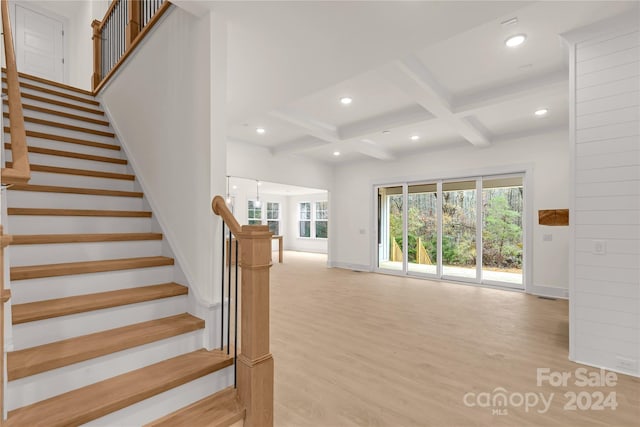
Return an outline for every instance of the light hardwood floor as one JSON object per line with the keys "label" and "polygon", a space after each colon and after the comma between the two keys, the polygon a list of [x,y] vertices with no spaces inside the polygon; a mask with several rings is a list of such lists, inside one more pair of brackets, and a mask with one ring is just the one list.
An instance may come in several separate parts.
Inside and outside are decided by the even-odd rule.
{"label": "light hardwood floor", "polygon": [[[617,386],[608,388],[575,387],[575,370],[584,366],[568,361],[568,303],[562,300],[553,301],[519,293],[461,285],[325,268],[325,256],[286,252],[284,264],[273,264],[271,280],[271,341],[275,364],[275,425],[280,427],[405,426],[638,426],[640,422],[640,379],[618,374]],[[498,387],[504,388],[508,396],[514,393],[542,393],[547,400],[554,393],[550,409],[542,414],[543,403],[527,412],[523,407],[506,406],[507,415],[492,415],[492,408],[466,407],[463,400],[466,393],[491,393]],[[615,393],[618,404],[617,410],[564,410],[566,391]],[[567,387],[536,386],[536,368],[549,368],[553,371],[572,372]]]}

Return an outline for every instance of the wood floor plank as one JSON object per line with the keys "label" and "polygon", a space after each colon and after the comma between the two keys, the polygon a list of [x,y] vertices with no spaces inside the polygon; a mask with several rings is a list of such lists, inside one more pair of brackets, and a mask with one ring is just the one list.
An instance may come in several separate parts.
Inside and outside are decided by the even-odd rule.
{"label": "wood floor plank", "polygon": [[18,324],[79,313],[108,308],[181,295],[185,295],[189,292],[187,287],[174,283],[165,283],[167,284],[155,285],[91,294],[74,296],[56,299],[17,304],[12,305],[12,324]]}
{"label": "wood floor plank", "polygon": [[[28,152],[33,153],[56,156],[72,158],[117,164],[126,165],[128,162],[124,159],[100,156],[66,151],[42,148],[40,147],[28,146]],[[11,149],[11,143],[5,143],[5,149]]]}
{"label": "wood floor plank", "polygon": [[203,399],[145,425],[145,427],[191,427],[196,426],[219,427],[228,427],[241,420],[243,420],[246,412],[239,402],[237,396],[236,389],[229,387]]}
{"label": "wood floor plank", "polygon": [[89,261],[65,263],[27,266],[11,267],[10,272],[11,280],[21,280],[45,277],[51,277],[101,272],[173,265],[175,261],[171,258],[160,256],[154,256],[150,257],[144,257],[104,260],[98,261]]}
{"label": "wood floor plank", "polygon": [[80,216],[103,217],[152,217],[152,212],[148,211],[134,211],[112,210],[96,210],[74,209],[60,209],[38,208],[22,208],[15,207],[7,209],[9,215],[20,215],[43,216]]}
{"label": "wood floor plank", "polygon": [[198,350],[124,374],[42,401],[9,412],[5,427],[29,426],[34,427],[58,427],[80,425],[128,406],[231,365],[234,359],[218,351]]}
{"label": "wood floor plank", "polygon": [[[135,180],[135,175],[131,174],[126,174],[79,169],[34,164],[30,164],[31,171],[40,172],[64,174],[95,177],[102,178],[125,180],[129,180],[131,181]],[[7,167],[11,167],[13,162],[6,162]]]}
{"label": "wood floor plank", "polygon": [[[27,93],[21,93],[21,99],[28,99],[46,103],[59,106],[61,107],[73,109],[98,115],[104,115],[104,112],[98,109],[86,107],[79,105],[45,97]],[[7,93],[6,87],[2,89],[2,93]]]}
{"label": "wood floor plank", "polygon": [[203,320],[186,313],[139,323],[55,342],[34,347],[7,353],[7,370],[8,380],[11,381],[54,369],[135,347],[204,328],[205,324]]}
{"label": "wood floor plank", "polygon": [[[27,123],[39,124],[40,125],[54,127],[62,129],[102,136],[114,138],[115,134],[113,132],[103,131],[79,126],[42,119],[28,116],[24,116],[24,121]],[[4,118],[9,118],[9,113],[4,113]]]}
{"label": "wood floor plank", "polygon": [[8,190],[15,191],[48,192],[56,193],[75,194],[92,195],[105,196],[124,197],[143,198],[143,192],[138,192],[115,190],[94,189],[88,188],[53,186],[29,184],[15,184]]}
{"label": "wood floor plank", "polygon": [[143,240],[162,240],[163,236],[162,233],[97,233],[95,234],[49,234],[27,235],[12,235],[11,245],[49,244],[81,243],[98,242],[138,241]]}

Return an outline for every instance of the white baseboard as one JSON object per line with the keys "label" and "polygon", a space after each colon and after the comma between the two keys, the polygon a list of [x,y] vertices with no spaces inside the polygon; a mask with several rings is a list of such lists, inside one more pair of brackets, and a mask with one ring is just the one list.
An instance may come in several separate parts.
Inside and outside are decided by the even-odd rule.
{"label": "white baseboard", "polygon": [[543,285],[534,285],[527,287],[526,292],[533,295],[547,297],[565,299],[569,298],[568,290],[569,289]]}
{"label": "white baseboard", "polygon": [[367,265],[357,264],[345,263],[341,262],[337,262],[331,261],[333,262],[329,262],[329,268],[337,268],[366,272],[371,272],[373,271],[371,267]]}

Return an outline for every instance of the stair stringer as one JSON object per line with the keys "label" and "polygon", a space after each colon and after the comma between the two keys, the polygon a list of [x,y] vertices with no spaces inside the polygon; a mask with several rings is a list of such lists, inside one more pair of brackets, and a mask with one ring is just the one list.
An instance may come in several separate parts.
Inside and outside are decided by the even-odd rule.
{"label": "stair stringer", "polygon": [[[220,336],[221,302],[217,301],[211,302],[204,298],[199,289],[194,284],[194,278],[181,266],[186,264],[183,254],[173,249],[178,245],[174,243],[176,239],[173,231],[163,220],[162,211],[154,201],[142,174],[136,174],[138,169],[136,159],[121,132],[107,104],[103,102],[99,94],[96,99],[100,100],[103,111],[115,134],[115,139],[121,147],[128,162],[127,168],[128,172],[136,176],[135,191],[141,191],[144,195],[143,202],[148,210],[153,211],[152,224],[152,231],[160,232],[164,235],[162,251],[163,256],[175,258],[174,273],[174,281],[189,286],[188,301],[188,313],[205,320],[205,329],[203,335],[203,347],[209,350],[219,347],[225,338]],[[212,253],[210,257],[212,263],[216,262]],[[214,221],[213,214],[210,221]]]}

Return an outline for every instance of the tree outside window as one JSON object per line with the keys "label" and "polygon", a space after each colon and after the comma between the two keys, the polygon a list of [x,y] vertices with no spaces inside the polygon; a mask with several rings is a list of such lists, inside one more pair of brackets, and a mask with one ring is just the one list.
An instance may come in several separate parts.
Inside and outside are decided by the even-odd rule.
{"label": "tree outside window", "polygon": [[299,204],[299,237],[311,237],[311,202],[304,202]]}
{"label": "tree outside window", "polygon": [[248,202],[248,225],[262,225],[262,210],[261,206],[256,206],[256,201],[250,200]]}
{"label": "tree outside window", "polygon": [[328,238],[328,202],[324,201],[320,202],[315,202],[315,238]]}
{"label": "tree outside window", "polygon": [[269,226],[269,230],[275,235],[279,235],[280,219],[280,203],[274,202],[267,202],[267,225]]}

